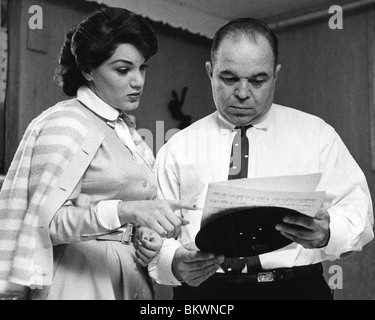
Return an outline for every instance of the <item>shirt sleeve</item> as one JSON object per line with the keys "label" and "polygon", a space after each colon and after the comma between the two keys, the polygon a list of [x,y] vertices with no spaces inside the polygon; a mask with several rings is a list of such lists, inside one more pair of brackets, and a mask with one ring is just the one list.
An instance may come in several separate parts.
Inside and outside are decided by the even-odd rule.
{"label": "shirt sleeve", "polygon": [[149,265],[148,270],[151,278],[155,280],[157,284],[172,286],[180,286],[181,284],[175,277],[172,271],[172,265],[175,254],[177,250],[181,245],[179,242],[173,239],[169,239],[164,241],[163,246],[159,253]]}
{"label": "shirt sleeve", "polygon": [[374,238],[373,227],[374,223],[372,202],[370,193],[365,176],[337,133],[331,127],[327,126],[323,130],[321,137],[321,141],[322,151],[320,157],[320,161],[322,174],[322,178],[319,189],[326,191],[328,198],[333,199],[328,210],[331,218],[330,227],[331,235],[329,243],[322,253],[333,259],[342,258],[346,254],[355,251],[361,251],[364,246]]}
{"label": "shirt sleeve", "polygon": [[58,245],[91,240],[109,232],[117,229],[121,227],[117,213],[117,206],[119,201],[104,201],[97,203],[92,202],[90,196],[81,194],[81,181],[64,205],[58,210],[51,222],[49,228],[50,237],[54,246]]}
{"label": "shirt sleeve", "polygon": [[122,201],[118,200],[108,200],[106,201],[102,201],[98,203],[97,208],[97,214],[99,222],[105,229],[110,230],[115,230],[121,227],[121,221],[120,223],[117,207],[118,209],[118,204]]}
{"label": "shirt sleeve", "polygon": [[[177,249],[182,246],[180,242],[174,239],[165,240],[159,253],[149,265],[148,269],[150,275],[158,284],[172,286],[178,286],[182,284],[174,277],[172,270],[172,264]],[[174,164],[171,159],[171,155],[168,155],[169,159],[167,159],[166,146],[164,146],[160,151],[157,157],[155,165],[155,170],[158,182],[158,198],[161,200],[180,200],[179,193],[179,183],[174,171],[170,166]]]}

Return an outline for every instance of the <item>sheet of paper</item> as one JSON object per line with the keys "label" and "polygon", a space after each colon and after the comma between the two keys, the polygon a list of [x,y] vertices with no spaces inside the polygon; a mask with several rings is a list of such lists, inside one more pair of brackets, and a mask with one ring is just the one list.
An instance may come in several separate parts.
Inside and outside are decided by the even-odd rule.
{"label": "sheet of paper", "polygon": [[230,187],[236,187],[249,189],[256,190],[261,190],[285,192],[312,192],[316,191],[318,185],[321,179],[321,173],[314,174],[295,176],[287,176],[273,177],[250,179],[246,179],[232,180],[220,182],[218,184]]}
{"label": "sheet of paper", "polygon": [[[255,181],[244,181],[253,179],[236,180],[225,182],[213,183],[209,185],[202,219],[202,227],[215,218],[222,211],[226,209],[253,207],[263,207],[267,206],[274,207],[282,207],[294,210],[311,217],[315,217],[325,198],[325,192],[315,192],[319,180],[315,181],[320,176],[303,176],[301,177],[281,177],[265,179],[266,182],[262,185],[261,179],[254,179]],[[280,183],[285,180],[293,182],[283,187]],[[292,185],[297,181],[303,181],[302,185]],[[272,180],[277,182],[273,185],[271,184]]]}

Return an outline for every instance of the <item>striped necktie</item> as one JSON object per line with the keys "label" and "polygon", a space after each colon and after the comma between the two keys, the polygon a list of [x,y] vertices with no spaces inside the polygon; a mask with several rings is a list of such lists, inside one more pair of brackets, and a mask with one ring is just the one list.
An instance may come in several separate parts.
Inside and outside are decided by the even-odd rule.
{"label": "striped necktie", "polygon": [[[250,148],[249,140],[247,136],[247,130],[253,126],[251,125],[243,127],[236,127],[235,130],[236,132],[232,146],[231,159],[229,171],[228,180],[244,179],[248,178],[249,152],[249,146]],[[226,273],[241,274],[246,265],[249,272],[256,272],[260,271],[261,267],[259,257],[255,257],[233,258],[235,259],[227,258],[221,266]]]}

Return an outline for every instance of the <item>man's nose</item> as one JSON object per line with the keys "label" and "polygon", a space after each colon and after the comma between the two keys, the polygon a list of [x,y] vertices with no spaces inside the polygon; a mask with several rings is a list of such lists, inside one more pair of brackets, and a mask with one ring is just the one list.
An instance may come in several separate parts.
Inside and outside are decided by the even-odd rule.
{"label": "man's nose", "polygon": [[243,100],[245,100],[251,97],[250,85],[249,85],[248,81],[241,81],[235,91],[235,95],[238,99]]}

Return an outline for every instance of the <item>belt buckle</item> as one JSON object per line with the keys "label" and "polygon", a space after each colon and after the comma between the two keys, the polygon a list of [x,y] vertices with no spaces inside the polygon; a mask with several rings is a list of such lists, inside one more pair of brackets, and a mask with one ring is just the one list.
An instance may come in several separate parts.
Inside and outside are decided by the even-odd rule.
{"label": "belt buckle", "polygon": [[275,270],[268,272],[259,273],[258,276],[258,282],[261,283],[266,283],[284,281],[288,281],[292,279],[294,275],[293,270],[289,269],[278,269],[280,270]]}
{"label": "belt buckle", "polygon": [[274,272],[263,272],[258,274],[258,282],[261,283],[268,283],[275,282],[276,280],[276,276]]}
{"label": "belt buckle", "polygon": [[123,230],[121,243],[125,245],[129,245],[133,242],[132,241],[134,226],[131,224],[127,224],[126,228],[127,229]]}

